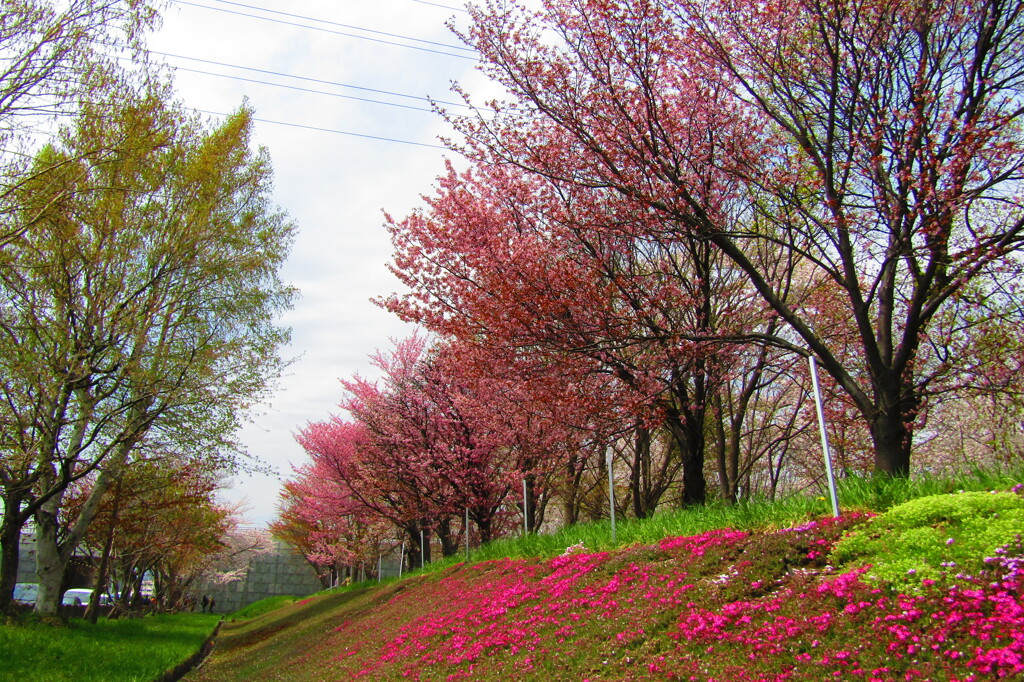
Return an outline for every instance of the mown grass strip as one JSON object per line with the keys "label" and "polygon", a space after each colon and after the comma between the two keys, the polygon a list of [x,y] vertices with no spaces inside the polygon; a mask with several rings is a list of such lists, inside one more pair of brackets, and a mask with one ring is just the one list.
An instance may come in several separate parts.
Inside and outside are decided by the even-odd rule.
{"label": "mown grass strip", "polygon": [[59,626],[29,619],[5,623],[0,628],[0,679],[24,682],[104,682],[112,680],[128,682],[151,682],[195,653],[211,633],[219,620],[216,614],[165,614],[133,619],[100,620],[95,626],[77,618]]}

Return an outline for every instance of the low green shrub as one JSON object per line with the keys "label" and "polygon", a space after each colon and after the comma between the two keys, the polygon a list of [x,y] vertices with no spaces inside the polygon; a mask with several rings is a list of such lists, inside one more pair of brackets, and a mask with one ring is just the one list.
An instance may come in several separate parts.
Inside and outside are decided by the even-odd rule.
{"label": "low green shrub", "polygon": [[994,556],[996,550],[1013,542],[1024,529],[1024,497],[1010,492],[962,492],[924,497],[898,505],[875,517],[864,528],[851,531],[835,545],[830,559],[837,565],[864,563],[872,565],[867,577],[901,585],[920,585],[923,580],[938,580],[947,576],[975,572],[983,567],[984,558]]}

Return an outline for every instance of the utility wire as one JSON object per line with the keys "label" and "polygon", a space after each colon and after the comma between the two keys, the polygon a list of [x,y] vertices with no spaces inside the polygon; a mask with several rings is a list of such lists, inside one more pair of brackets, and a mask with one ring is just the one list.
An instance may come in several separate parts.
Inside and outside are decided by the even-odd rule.
{"label": "utility wire", "polygon": [[[411,141],[339,130],[265,119],[253,117],[252,121],[284,126],[329,133],[397,143],[415,146],[448,150],[446,146]],[[228,116],[227,114],[194,108],[195,112],[222,117]]]}
{"label": "utility wire", "polygon": [[395,42],[313,26],[266,17],[233,10],[209,6],[181,0],[173,0],[176,4],[195,7],[230,14],[252,18],[279,24],[293,26],[322,32],[374,42],[391,45],[462,59],[475,60],[475,56],[455,54],[429,48]]}
{"label": "utility wire", "polygon": [[284,12],[227,0],[205,0],[209,2],[215,2],[283,16],[356,30],[411,41],[437,46],[442,48],[475,52],[474,48],[443,43],[396,34],[379,30],[369,29],[337,22]]}
{"label": "utility wire", "polygon": [[468,12],[465,8],[459,7],[455,7],[432,2],[429,2],[425,0],[414,0],[412,1],[422,4],[429,5],[461,12]]}
{"label": "utility wire", "polygon": [[248,67],[210,60],[167,53],[151,51],[150,54],[236,69],[294,79],[304,81],[358,90],[423,101],[434,102],[445,105],[467,107],[467,104],[436,100],[432,100],[428,97],[400,93],[384,90],[307,77],[288,74],[274,71]]}
{"label": "utility wire", "polygon": [[271,86],[309,93],[353,100],[430,113],[435,113],[432,109],[359,97],[283,84],[216,73],[183,67],[174,67],[176,70],[224,78],[246,82]]}

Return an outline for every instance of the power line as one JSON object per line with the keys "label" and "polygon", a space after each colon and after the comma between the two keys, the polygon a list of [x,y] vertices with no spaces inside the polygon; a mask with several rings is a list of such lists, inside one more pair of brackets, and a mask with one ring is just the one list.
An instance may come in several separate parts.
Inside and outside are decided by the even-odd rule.
{"label": "power line", "polygon": [[443,43],[396,34],[379,30],[369,29],[337,22],[263,8],[229,0],[206,0],[210,2],[215,2],[273,14],[346,28],[396,38],[433,45],[446,48],[474,52],[474,48]]}
{"label": "power line", "polygon": [[429,5],[461,12],[468,12],[465,8],[459,7],[455,7],[432,2],[429,2],[425,0],[414,0],[412,1],[422,4]]}
{"label": "power line", "polygon": [[[258,122],[284,126],[329,133],[397,143],[415,146],[448,150],[446,146],[404,140],[393,138],[356,133],[352,132],[306,125],[259,118],[254,117],[252,120]],[[227,116],[227,114],[194,108],[195,112],[223,117]]]}
{"label": "power line", "polygon": [[243,66],[210,60],[154,51],[151,54],[236,69],[294,79],[304,81],[358,90],[423,101],[433,101],[439,104],[467,107],[467,104],[436,100],[432,100],[428,97],[406,94],[390,91],[307,77],[288,74],[280,72]]}
{"label": "power line", "polygon": [[476,60],[476,56],[454,54],[438,50],[395,42],[313,26],[266,17],[248,13],[189,2],[185,0],[173,0],[176,4],[195,7],[219,12],[252,18],[279,24],[293,26],[353,38],[412,49],[461,59]]}
{"label": "power line", "polygon": [[177,70],[252,83],[265,85],[298,91],[377,104],[423,112],[434,113],[432,109],[365,98],[294,86],[223,74],[216,73],[183,67],[173,67]]}

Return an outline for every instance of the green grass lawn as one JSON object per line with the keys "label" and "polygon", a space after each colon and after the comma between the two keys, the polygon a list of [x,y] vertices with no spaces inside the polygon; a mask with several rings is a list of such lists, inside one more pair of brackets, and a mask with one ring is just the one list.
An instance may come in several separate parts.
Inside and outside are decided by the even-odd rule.
{"label": "green grass lawn", "polygon": [[158,615],[132,619],[100,620],[95,626],[79,619],[73,619],[63,625],[27,621],[0,624],[0,680],[27,682],[151,681],[195,653],[213,630],[220,617],[216,615],[188,613]]}

